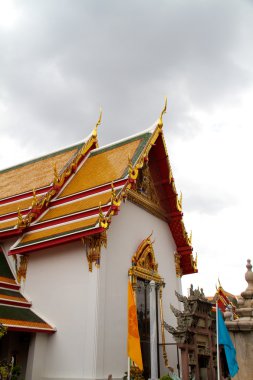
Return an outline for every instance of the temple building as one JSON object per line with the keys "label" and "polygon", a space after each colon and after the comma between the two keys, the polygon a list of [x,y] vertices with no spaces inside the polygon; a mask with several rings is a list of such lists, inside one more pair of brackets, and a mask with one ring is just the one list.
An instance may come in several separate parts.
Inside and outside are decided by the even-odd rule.
{"label": "temple building", "polygon": [[[81,143],[1,171],[0,176],[0,323],[7,328],[7,333],[0,341],[0,360],[13,358],[21,367],[23,377],[27,380],[41,380],[106,379],[110,373],[116,379],[122,378],[128,369],[127,350],[127,302],[128,280],[130,276],[135,291],[144,371],[142,375],[145,379],[159,377],[168,372],[166,366],[177,368],[178,361],[176,347],[170,334],[164,329],[163,315],[169,311],[169,304],[180,306],[174,291],[181,292],[181,276],[197,272],[190,236],[187,232],[183,221],[182,200],[177,191],[163,135],[163,116],[166,106],[156,123],[146,131],[99,148],[97,135],[100,118],[90,136]],[[173,326],[177,320],[173,317],[168,322]]]}

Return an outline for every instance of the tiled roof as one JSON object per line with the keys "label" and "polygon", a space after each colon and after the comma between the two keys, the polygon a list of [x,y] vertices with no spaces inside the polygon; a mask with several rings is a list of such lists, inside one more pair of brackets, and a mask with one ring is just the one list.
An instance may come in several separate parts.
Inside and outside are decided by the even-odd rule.
{"label": "tiled roof", "polygon": [[100,149],[93,151],[87,161],[75,175],[74,179],[69,183],[59,196],[61,198],[85,190],[118,180],[126,175],[129,162],[129,158],[133,161],[135,161],[149,139],[151,134],[148,133],[115,145],[112,145],[104,149]]}
{"label": "tiled roof", "polygon": [[52,182],[54,165],[56,165],[59,170],[63,168],[71,157],[75,154],[80,147],[80,143],[77,146],[69,148],[63,151],[57,152],[47,156],[42,157],[8,169],[0,171],[1,184],[0,185],[0,199],[13,196],[13,195],[22,193],[47,186]]}
{"label": "tiled roof", "polygon": [[43,222],[48,221],[53,219],[71,215],[76,213],[95,208],[97,208],[99,204],[104,205],[109,204],[111,197],[111,191],[106,191],[106,192],[93,195],[94,196],[88,196],[81,199],[77,199],[69,202],[62,203],[58,205],[50,207],[50,208],[38,221],[37,225]]}
{"label": "tiled roof", "polygon": [[[56,195],[63,184],[75,170],[77,165],[84,159],[90,150],[97,147],[97,140],[96,129],[92,134],[82,143],[51,154],[2,171],[0,171],[0,237],[5,238],[11,236],[20,235],[20,225],[22,218],[29,218],[29,224],[41,214],[47,207],[49,203]],[[37,208],[36,212],[32,211],[35,205]]]}
{"label": "tiled roof", "polygon": [[47,191],[49,186],[52,182],[54,177],[53,170],[53,165],[57,166],[58,170],[62,169],[73,155],[75,154],[80,146],[78,146],[61,152],[57,152],[53,154],[12,168],[0,171],[0,233],[7,230],[12,230],[16,228],[18,217],[18,209],[24,216],[28,213],[33,201],[33,189],[37,189],[37,195],[40,196]]}
{"label": "tiled roof", "polygon": [[38,316],[35,312],[31,310],[31,303],[20,293],[19,286],[16,281],[3,252],[0,250],[0,324],[2,324],[10,329],[26,331],[43,331],[48,333],[51,332],[51,333],[55,331],[55,329]]}
{"label": "tiled roof", "polygon": [[19,247],[33,243],[46,240],[50,238],[53,239],[66,234],[84,231],[95,226],[98,219],[98,216],[91,218],[72,221],[68,223],[61,223],[54,227],[49,228],[36,231],[29,232],[25,234],[18,246]]}
{"label": "tiled roof", "polygon": [[[0,192],[0,239],[16,235],[20,237],[10,250],[10,254],[18,254],[31,253],[40,249],[102,232],[109,226],[112,216],[118,212],[120,201],[128,196],[133,201],[128,192],[129,189],[136,191],[136,180],[139,171],[147,161],[155,188],[161,213],[157,211],[168,223],[177,247],[183,274],[193,273],[197,270],[192,257],[192,247],[183,223],[183,216],[174,182],[163,136],[161,118],[158,123],[149,130],[126,139],[101,148],[97,148],[96,133],[86,140],[83,145],[78,145],[61,152],[0,172],[0,182],[3,175],[5,189]],[[59,175],[53,172],[52,167],[56,160]],[[34,197],[33,188],[39,189]],[[1,200],[1,196],[10,197]],[[20,191],[18,184],[20,176]],[[115,188],[110,188],[113,182]],[[21,212],[17,212],[19,207]]]}
{"label": "tiled roof", "polygon": [[[99,228],[99,216],[102,206],[102,211],[106,214],[112,206],[111,201],[112,194],[111,183],[115,183],[115,193],[121,191],[128,178],[128,172],[129,160],[135,163],[152,135],[151,133],[144,133],[134,137],[109,146],[105,148],[93,150],[88,157],[69,180],[50,206],[42,216],[38,218],[35,224],[30,226],[28,232],[25,232],[20,241],[12,247],[12,252],[22,252],[25,246],[27,250],[37,249],[39,244],[49,240],[58,240],[70,235],[72,236],[89,231],[92,233],[92,229]],[[122,179],[123,183],[118,184]]]}
{"label": "tiled roof", "polygon": [[0,323],[6,327],[10,330],[15,329],[13,330],[32,331],[36,331],[51,333],[55,331],[52,327],[36,315],[32,310],[19,307],[8,306],[4,306],[0,304]]}

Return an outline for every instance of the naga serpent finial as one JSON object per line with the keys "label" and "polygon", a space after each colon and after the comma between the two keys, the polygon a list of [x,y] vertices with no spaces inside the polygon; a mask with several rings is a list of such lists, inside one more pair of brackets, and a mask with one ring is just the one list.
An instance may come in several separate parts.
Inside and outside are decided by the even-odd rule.
{"label": "naga serpent finial", "polygon": [[54,177],[54,184],[58,183],[59,179],[59,175],[57,170],[57,166],[55,162],[53,165]]}
{"label": "naga serpent finial", "polygon": [[158,127],[161,128],[163,127],[163,119],[162,119],[164,114],[166,113],[167,107],[167,97],[165,97],[165,104],[163,109],[160,115],[158,123]]}
{"label": "naga serpent finial", "polygon": [[34,188],[33,190],[33,194],[32,207],[36,206],[37,202],[36,190]]}
{"label": "naga serpent finial", "polygon": [[101,123],[102,117],[102,109],[100,106],[100,111],[99,118],[93,131],[92,130],[92,135],[93,137],[97,137],[97,131],[98,127]]}

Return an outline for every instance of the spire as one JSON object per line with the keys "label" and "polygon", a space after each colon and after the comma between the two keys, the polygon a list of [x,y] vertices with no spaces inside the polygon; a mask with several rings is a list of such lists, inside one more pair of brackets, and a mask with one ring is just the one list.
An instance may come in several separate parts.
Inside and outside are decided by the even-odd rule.
{"label": "spire", "polygon": [[251,260],[248,259],[247,262],[247,266],[246,264],[247,271],[245,274],[245,280],[246,280],[248,284],[247,289],[243,292],[241,294],[244,299],[252,299],[253,297],[253,276]]}

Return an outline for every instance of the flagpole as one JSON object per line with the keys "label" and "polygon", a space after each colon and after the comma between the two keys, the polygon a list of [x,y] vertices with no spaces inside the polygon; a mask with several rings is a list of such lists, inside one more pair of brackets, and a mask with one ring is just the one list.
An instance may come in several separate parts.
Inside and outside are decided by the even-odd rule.
{"label": "flagpole", "polygon": [[216,333],[217,349],[217,380],[220,380],[220,363],[219,346],[219,340],[218,323],[218,303],[216,300]]}
{"label": "flagpole", "polygon": [[[130,363],[131,365],[130,360],[131,360],[129,356],[128,355],[128,359],[127,374],[127,380],[130,380]],[[129,280],[132,284],[132,277],[130,274],[128,277],[128,282]]]}

